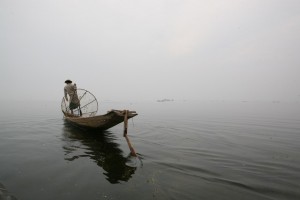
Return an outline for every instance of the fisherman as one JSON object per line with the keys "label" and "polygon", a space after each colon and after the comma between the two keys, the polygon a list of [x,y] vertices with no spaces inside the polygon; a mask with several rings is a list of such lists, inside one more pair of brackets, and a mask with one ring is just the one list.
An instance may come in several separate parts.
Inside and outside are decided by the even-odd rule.
{"label": "fisherman", "polygon": [[71,111],[72,116],[73,114],[73,109],[75,109],[79,107],[80,115],[81,116],[82,114],[80,108],[80,101],[77,94],[77,88],[75,82],[73,85],[71,80],[67,80],[65,81],[66,85],[64,88],[64,96],[67,102],[68,100],[68,94],[70,98],[70,100],[69,107]]}

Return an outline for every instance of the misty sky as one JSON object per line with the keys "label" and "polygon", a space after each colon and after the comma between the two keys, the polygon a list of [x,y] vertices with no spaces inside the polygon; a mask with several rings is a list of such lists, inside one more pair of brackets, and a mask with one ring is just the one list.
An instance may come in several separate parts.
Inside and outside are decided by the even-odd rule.
{"label": "misty sky", "polygon": [[70,79],[77,83],[78,87],[87,89],[95,95],[99,101],[106,100],[119,101],[126,100],[154,100],[166,98],[181,100],[278,100],[300,101],[300,0],[131,0],[0,0],[0,87],[2,100],[43,100],[60,101],[63,95],[64,80]]}

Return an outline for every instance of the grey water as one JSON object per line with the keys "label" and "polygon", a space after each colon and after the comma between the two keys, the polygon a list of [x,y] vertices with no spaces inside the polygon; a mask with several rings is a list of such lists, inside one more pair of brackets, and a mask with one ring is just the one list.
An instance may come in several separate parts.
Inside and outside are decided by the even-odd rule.
{"label": "grey water", "polygon": [[169,102],[99,102],[99,115],[111,109],[128,109],[137,111],[139,115],[129,121],[128,133],[130,140],[138,154],[138,158],[132,157],[123,134],[123,123],[103,132],[82,130],[69,125],[63,120],[59,102],[2,102],[0,120],[0,200],[12,197],[21,200],[32,200],[127,199],[226,199],[230,200],[235,199],[284,199],[289,200],[300,199],[300,102],[237,102],[215,101],[175,101]]}

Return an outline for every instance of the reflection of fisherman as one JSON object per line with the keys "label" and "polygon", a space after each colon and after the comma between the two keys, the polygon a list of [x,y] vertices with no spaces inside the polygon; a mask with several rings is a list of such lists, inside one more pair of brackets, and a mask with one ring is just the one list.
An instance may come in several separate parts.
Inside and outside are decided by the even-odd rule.
{"label": "reflection of fisherman", "polygon": [[73,114],[73,109],[75,109],[79,107],[80,106],[80,102],[76,91],[77,91],[77,89],[76,84],[72,84],[72,82],[71,80],[67,80],[65,81],[66,85],[64,88],[64,96],[67,102],[68,100],[68,96],[66,95],[69,95],[70,99],[69,107],[71,111],[71,114]]}
{"label": "reflection of fisherman", "polygon": [[[98,134],[98,130],[89,130],[89,134],[81,134],[83,133],[81,129],[77,129],[69,126],[65,126],[64,133],[63,135],[64,139],[63,149],[65,153],[65,160],[70,161],[77,161],[83,158],[87,157],[104,170],[103,173],[107,181],[108,181],[112,184],[116,184],[122,181],[128,182],[133,176],[138,167],[142,166],[142,163],[130,154],[128,156],[124,155],[123,151],[120,149],[119,144],[115,143],[114,138],[108,137],[108,133]],[[80,144],[78,148],[74,148],[75,142],[77,146],[79,141]],[[86,147],[90,151],[83,151]]]}

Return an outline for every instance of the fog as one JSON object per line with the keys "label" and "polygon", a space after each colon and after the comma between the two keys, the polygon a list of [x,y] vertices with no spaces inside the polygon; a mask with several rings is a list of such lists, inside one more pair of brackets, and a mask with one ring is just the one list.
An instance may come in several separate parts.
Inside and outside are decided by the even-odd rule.
{"label": "fog", "polygon": [[212,1],[196,0],[47,0],[0,0],[0,86],[2,100],[62,100],[64,81],[69,78],[80,88],[86,89],[93,93],[99,101],[133,101],[146,100],[153,101],[166,98],[177,100],[218,100],[273,101],[300,101],[300,62],[299,58],[300,46],[300,0],[216,0]]}

